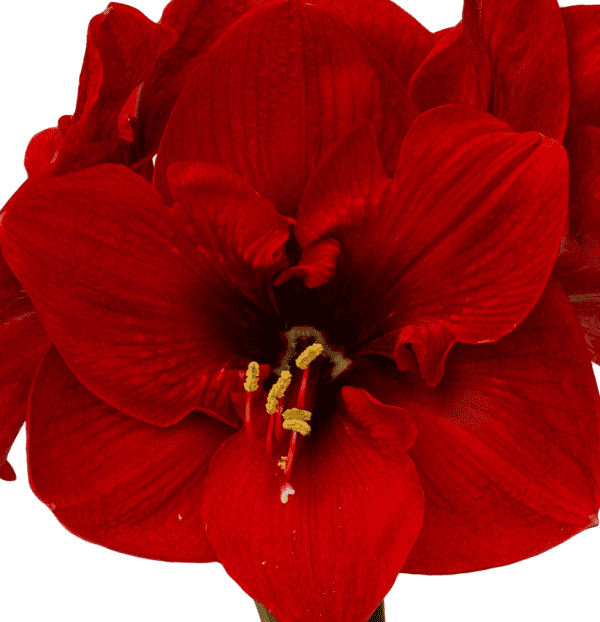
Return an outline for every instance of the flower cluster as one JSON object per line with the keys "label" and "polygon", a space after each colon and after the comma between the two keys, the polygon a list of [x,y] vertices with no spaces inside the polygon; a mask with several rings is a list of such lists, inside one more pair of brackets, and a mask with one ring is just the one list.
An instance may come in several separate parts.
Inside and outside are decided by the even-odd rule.
{"label": "flower cluster", "polygon": [[90,23],[75,112],[32,138],[24,158],[28,177],[0,213],[0,478],[15,479],[7,453],[26,420],[30,479],[34,492],[72,533],[126,554],[167,561],[220,562],[243,589],[282,622],[365,622],[401,573],[448,574],[496,567],[534,556],[597,524],[600,501],[600,398],[590,362],[600,359],[600,6],[559,8],[555,0],[464,0],[463,20],[454,28],[432,34],[391,0],[172,0],[156,24],[128,5],[113,3]]}

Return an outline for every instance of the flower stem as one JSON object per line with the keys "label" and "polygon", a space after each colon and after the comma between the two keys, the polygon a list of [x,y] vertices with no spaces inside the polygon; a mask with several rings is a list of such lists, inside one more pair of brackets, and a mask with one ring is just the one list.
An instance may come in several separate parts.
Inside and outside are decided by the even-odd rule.
{"label": "flower stem", "polygon": [[277,622],[276,618],[270,614],[267,610],[262,604],[257,601],[255,601],[256,606],[260,617],[260,622]]}
{"label": "flower stem", "polygon": [[[385,622],[384,602],[382,600],[377,608],[369,618],[366,622]],[[257,601],[255,601],[256,606],[258,610],[261,622],[277,622],[276,618],[270,614],[267,610],[262,604]]]}

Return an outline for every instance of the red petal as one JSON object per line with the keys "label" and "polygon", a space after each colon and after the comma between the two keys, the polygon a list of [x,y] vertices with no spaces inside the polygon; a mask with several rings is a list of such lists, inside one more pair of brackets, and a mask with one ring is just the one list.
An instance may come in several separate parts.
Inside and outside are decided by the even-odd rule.
{"label": "red petal", "polygon": [[600,125],[600,111],[597,104],[600,96],[600,6],[572,6],[561,9],[567,39],[571,94],[571,103],[569,119],[569,126],[582,125]]}
{"label": "red petal", "polygon": [[600,160],[600,128],[592,126],[579,126],[569,131],[565,145],[569,154],[570,174],[570,193],[569,230],[565,236],[555,272],[578,314],[585,333],[592,359],[596,362],[600,362],[600,175],[598,164]]}
{"label": "red petal", "polygon": [[426,497],[424,526],[404,568],[404,572],[435,574],[466,572],[504,565],[538,554],[598,523],[596,514],[600,505],[600,455],[599,448],[600,398],[577,318],[559,284],[552,280],[530,317],[512,333],[495,344],[476,346],[458,345],[448,357],[444,379],[434,390],[413,375],[366,371],[362,384],[381,400],[407,409],[414,416],[418,431],[416,444],[409,452],[415,463]]}
{"label": "red petal", "polygon": [[560,9],[556,0],[530,0],[526,5],[519,0],[498,0],[482,3],[477,0],[465,0],[463,15],[463,27],[468,46],[477,49],[481,62],[474,62],[482,83],[485,78],[480,74],[493,71],[494,92],[490,112],[509,123],[516,132],[535,130],[562,141],[567,125],[569,110],[569,72],[566,37]]}
{"label": "red petal", "polygon": [[172,29],[166,26],[153,23],[138,10],[123,4],[111,3],[106,11],[91,20],[88,32],[88,44],[81,75],[76,109],[73,118],[74,125],[81,122],[87,129],[90,140],[103,141],[118,137],[117,120],[122,108],[135,88],[152,70],[159,56],[174,43],[176,37]]}
{"label": "red petal", "polygon": [[[195,219],[196,237],[217,237],[225,242],[225,250],[238,255],[237,260],[229,257],[229,272],[242,272],[244,268],[238,264],[245,263],[253,272],[276,267],[283,260],[284,247],[289,235],[290,221],[278,215],[271,203],[252,190],[246,181],[225,167],[213,164],[194,162],[178,162],[171,165],[168,172],[170,190],[176,201],[184,205]],[[250,271],[246,268],[248,280],[252,277]]]}
{"label": "red petal", "polygon": [[13,479],[14,472],[6,460],[11,447],[25,419],[25,407],[32,379],[39,363],[50,346],[50,341],[29,299],[23,291],[19,282],[10,271],[0,254],[0,442],[0,479]]}
{"label": "red petal", "polygon": [[16,481],[16,474],[14,470],[10,464],[6,460],[0,467],[0,479],[7,481]]}
{"label": "red petal", "polygon": [[444,354],[452,340],[474,343],[493,341],[503,337],[525,318],[542,293],[558,252],[566,215],[568,186],[566,156],[559,144],[536,133],[518,134],[490,115],[460,106],[447,106],[427,112],[416,121],[403,142],[395,180],[385,179],[372,129],[367,121],[359,124],[324,160],[307,186],[299,209],[296,234],[303,251],[319,240],[335,237],[341,241],[345,261],[323,294],[332,307],[331,338],[336,343],[348,343],[345,333],[354,332],[353,343],[361,343],[383,332],[396,331],[402,342],[419,343],[421,371],[433,385],[441,375]]}
{"label": "red petal", "polygon": [[449,103],[460,103],[478,106],[487,102],[486,110],[510,124],[516,132],[535,130],[562,141],[566,129],[569,111],[569,71],[565,31],[559,7],[555,0],[532,0],[524,4],[521,0],[492,0],[483,3],[478,0],[465,0],[462,25],[464,42],[455,41],[460,36],[456,28],[444,37],[416,73],[410,86],[411,96],[422,109]]}
{"label": "red petal", "polygon": [[28,382],[16,383],[0,386],[0,479],[7,481],[15,481],[16,475],[8,460],[8,456],[12,446],[26,418],[26,406],[31,380],[30,378]]}
{"label": "red petal", "polygon": [[189,77],[197,67],[203,56],[223,32],[249,9],[257,6],[253,0],[172,0],[164,10],[160,22],[176,31],[178,35],[176,43],[162,54],[154,69],[143,85],[140,95],[138,110],[138,116],[143,144],[140,148],[143,153],[155,153],[174,105]]}
{"label": "red petal", "polygon": [[196,412],[172,427],[160,428],[131,419],[107,405],[84,388],[66,366],[57,352],[53,348],[44,361],[36,378],[28,420],[28,458],[32,487],[40,499],[47,504],[64,526],[83,539],[132,555],[168,561],[193,562],[216,561],[205,535],[203,523],[199,510],[203,481],[212,452],[231,434],[231,429]]}
{"label": "red petal", "polygon": [[324,424],[307,437],[295,462],[291,484],[296,491],[287,504],[280,502],[281,472],[273,460],[265,457],[263,443],[250,441],[244,434],[237,434],[222,445],[211,460],[202,503],[202,514],[211,546],[228,573],[247,593],[267,607],[277,619],[289,622],[323,619],[333,622],[364,622],[392,586],[418,533],[421,524],[423,497],[412,464],[404,452],[414,441],[414,425],[402,409],[385,407],[363,390],[348,387],[342,390],[344,405],[341,412],[332,413]]}
{"label": "red petal", "polygon": [[600,364],[600,264],[599,260],[600,250],[597,245],[583,247],[571,238],[563,246],[564,251],[558,258],[554,274],[559,280],[578,316],[585,335],[590,357],[594,363]]}
{"label": "red petal", "polygon": [[[275,247],[285,241],[289,224],[241,180],[234,188],[236,175],[208,165],[199,165],[193,192],[187,188],[183,173],[194,173],[194,167],[180,165],[173,177],[183,204],[169,210],[152,186],[125,167],[105,165],[40,182],[27,183],[8,203],[0,235],[4,255],[32,299],[53,342],[82,383],[102,399],[128,415],[158,425],[171,425],[197,407],[233,425],[240,423],[228,397],[239,381],[237,369],[247,367],[248,358],[272,349],[266,339],[278,340],[276,329],[265,321],[271,309],[264,287],[265,273],[254,268],[278,261]],[[259,248],[244,246],[250,234],[263,242]],[[228,207],[217,213],[213,206],[221,200]],[[223,188],[216,194],[214,181],[221,177]],[[198,194],[193,202],[188,195]]]}
{"label": "red petal", "polygon": [[306,179],[324,152],[360,118],[372,119],[376,126],[385,163],[391,171],[397,158],[400,142],[416,116],[416,108],[391,70],[364,40],[332,13],[294,1],[271,3],[250,12],[231,27],[205,57],[185,87],[173,111],[159,150],[154,182],[165,197],[170,197],[165,172],[173,161],[198,160],[224,164],[240,173],[255,189],[274,203],[280,213],[293,216]]}
{"label": "red petal", "polygon": [[472,51],[468,46],[463,34],[461,22],[455,27],[449,30],[440,38],[430,53],[414,74],[409,85],[409,94],[419,109],[425,111],[435,107],[454,103],[468,105],[486,112],[490,105],[490,94],[489,81],[481,84],[474,64],[478,60],[473,58]]}
{"label": "red petal", "polygon": [[334,238],[326,238],[328,239],[319,240],[305,250],[299,264],[283,271],[274,282],[275,286],[283,284],[291,278],[295,276],[302,278],[306,286],[310,288],[315,288],[329,281],[335,275],[337,262],[341,249],[340,242]]}
{"label": "red petal", "polygon": [[58,135],[58,129],[52,128],[34,137],[27,151],[26,165],[29,176],[33,178],[42,178],[77,170],[103,162],[110,161],[128,164],[133,157],[119,129],[119,117],[132,92],[152,71],[157,60],[174,42],[176,33],[167,26],[153,23],[138,10],[123,4],[111,3],[103,13],[94,17],[89,24],[86,51],[80,78],[76,108],[70,127],[63,132],[64,138]]}
{"label": "red petal", "polygon": [[592,126],[581,126],[570,131],[565,144],[569,156],[570,174],[570,188],[569,233],[582,245],[600,244],[600,128]]}
{"label": "red petal", "polygon": [[343,4],[338,0],[320,0],[312,4],[331,11],[339,16],[375,48],[394,72],[404,87],[408,88],[412,75],[434,46],[435,36],[408,13],[390,0],[344,0]]}

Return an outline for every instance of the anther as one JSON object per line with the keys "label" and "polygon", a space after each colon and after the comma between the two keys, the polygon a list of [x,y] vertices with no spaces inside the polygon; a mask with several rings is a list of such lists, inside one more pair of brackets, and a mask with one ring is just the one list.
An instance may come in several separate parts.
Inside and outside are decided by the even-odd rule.
{"label": "anther", "polygon": [[296,408],[292,408],[284,411],[282,415],[284,420],[282,427],[285,429],[297,432],[305,436],[310,433],[311,429],[310,425],[305,422],[311,420],[312,413],[309,411]]}
{"label": "anther", "polygon": [[304,436],[310,433],[311,429],[310,425],[304,421],[300,420],[287,420],[283,422],[283,428],[289,430],[300,433]]}
{"label": "anther", "polygon": [[246,382],[244,383],[244,387],[247,393],[246,397],[245,420],[245,425],[246,431],[249,437],[254,439],[256,438],[253,431],[251,423],[251,408],[252,406],[251,393],[258,389],[258,381],[260,373],[260,369],[257,362],[254,361],[249,363],[246,375]]}
{"label": "anther", "polygon": [[295,361],[297,367],[304,370],[308,367],[310,363],[318,357],[323,351],[323,347],[320,343],[315,343],[308,347],[299,355]]}
{"label": "anther", "polygon": [[246,374],[246,381],[244,384],[244,389],[248,392],[255,392],[258,388],[258,381],[260,373],[259,364],[254,361],[249,363],[248,368]]}
{"label": "anther", "polygon": [[277,466],[281,468],[281,469],[285,471],[288,457],[286,456],[281,456],[281,460],[277,463]]}
{"label": "anther", "polygon": [[284,370],[277,381],[270,390],[267,398],[266,409],[269,414],[274,414],[277,410],[278,400],[282,398],[292,379],[291,374],[289,371]]}
{"label": "anther", "polygon": [[312,414],[310,411],[297,408],[292,408],[284,411],[282,415],[284,419],[289,420],[295,420],[310,421]]}

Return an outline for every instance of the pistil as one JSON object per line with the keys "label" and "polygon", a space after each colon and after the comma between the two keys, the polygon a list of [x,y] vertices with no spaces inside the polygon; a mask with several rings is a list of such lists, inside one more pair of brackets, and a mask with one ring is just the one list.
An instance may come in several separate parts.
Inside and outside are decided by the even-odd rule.
{"label": "pistil", "polygon": [[[280,500],[287,504],[289,496],[295,492],[289,481],[295,457],[299,452],[302,438],[310,433],[312,412],[305,409],[305,404],[314,402],[314,391],[308,391],[308,384],[311,373],[310,364],[322,354],[334,362],[334,371],[345,368],[349,363],[342,355],[332,350],[325,342],[322,335],[312,327],[295,327],[286,333],[288,341],[288,351],[278,371],[279,376],[269,392],[265,406],[269,419],[265,450],[269,458],[274,458],[275,442],[284,440],[287,430],[291,432],[289,438],[288,453],[278,461],[277,466],[282,469],[285,480],[280,489]],[[247,391],[245,415],[245,428],[249,438],[256,439],[251,423],[252,392],[258,390],[259,370],[259,363],[251,362],[248,367],[244,387]],[[303,370],[295,401],[297,406],[290,408],[285,408],[285,401],[289,402],[290,396],[286,391],[292,382],[292,375],[290,371],[290,365],[296,353],[296,344],[299,340],[314,338],[316,342],[305,348],[295,360],[296,368]],[[318,373],[313,381],[317,382]]]}

